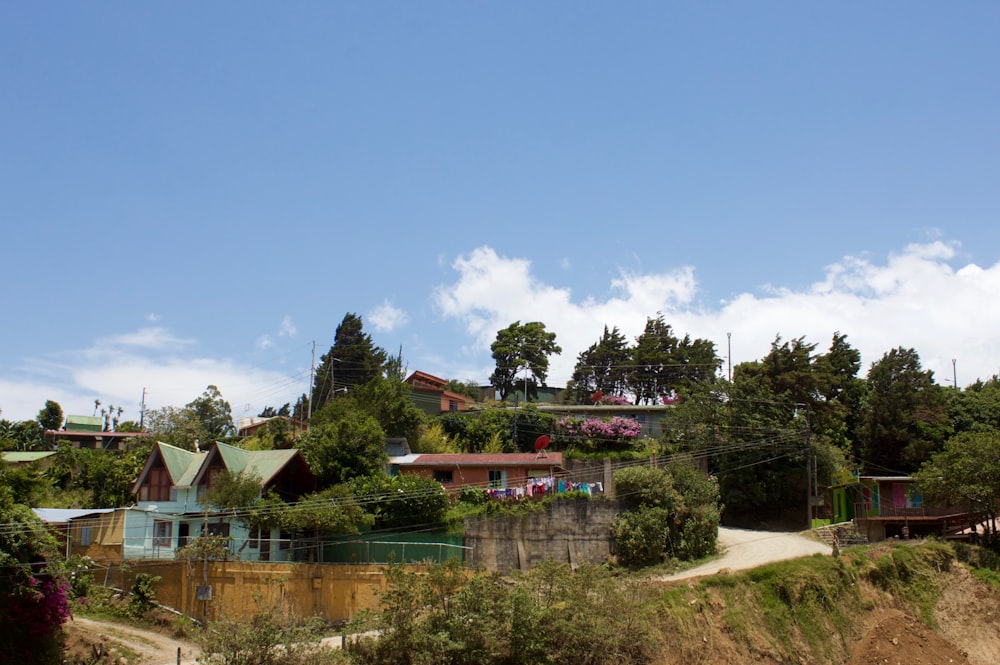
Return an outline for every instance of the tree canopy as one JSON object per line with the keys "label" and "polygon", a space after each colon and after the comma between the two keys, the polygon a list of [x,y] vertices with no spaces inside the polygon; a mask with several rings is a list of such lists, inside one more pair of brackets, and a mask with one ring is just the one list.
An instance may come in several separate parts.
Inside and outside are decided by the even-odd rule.
{"label": "tree canopy", "polygon": [[916,350],[899,347],[884,354],[880,360],[872,364],[868,374],[866,396],[860,427],[862,457],[870,468],[899,473],[914,471],[926,459],[940,448],[951,433],[943,390],[933,381],[933,372],[923,369]]}
{"label": "tree canopy", "polygon": [[388,357],[385,351],[374,344],[370,335],[364,332],[362,317],[349,312],[337,327],[334,336],[334,342],[327,353],[323,354],[315,374],[312,388],[310,413],[315,413],[336,396],[359,385],[365,384],[374,378],[383,374]]}
{"label": "tree canopy", "polygon": [[506,400],[509,395],[516,391],[520,382],[519,375],[524,371],[525,400],[529,401],[533,395],[536,399],[538,385],[544,385],[549,366],[549,356],[561,353],[561,347],[556,344],[556,334],[547,331],[544,323],[538,322],[521,323],[517,321],[498,332],[496,339],[491,345],[492,356],[497,366],[490,378],[490,383],[499,393],[501,402]]}

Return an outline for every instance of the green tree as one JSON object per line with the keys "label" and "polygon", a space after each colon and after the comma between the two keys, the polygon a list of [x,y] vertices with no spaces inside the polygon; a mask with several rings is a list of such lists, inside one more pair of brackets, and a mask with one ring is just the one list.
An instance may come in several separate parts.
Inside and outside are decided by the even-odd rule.
{"label": "green tree", "polygon": [[631,367],[628,377],[629,389],[634,395],[637,404],[659,404],[663,397],[673,392],[684,394],[693,391],[696,385],[712,382],[721,364],[712,342],[702,339],[692,339],[686,334],[682,340],[675,335],[660,313],[655,319],[648,318],[643,333],[637,338],[635,346],[632,350]]}
{"label": "green tree", "polygon": [[1000,431],[1000,378],[994,376],[986,381],[979,380],[961,390],[954,389],[943,391],[950,419],[956,433],[975,431]]}
{"label": "green tree", "polygon": [[510,394],[516,391],[520,382],[519,375],[524,372],[524,385],[527,391],[525,398],[528,402],[533,395],[537,400],[537,386],[544,385],[548,372],[550,355],[561,353],[561,348],[556,343],[556,335],[546,331],[545,325],[539,321],[522,324],[518,321],[498,332],[496,339],[491,346],[492,356],[496,363],[496,368],[490,378],[490,384],[499,392],[501,401],[505,401]]}
{"label": "green tree", "polygon": [[278,524],[283,530],[292,532],[301,538],[309,538],[313,544],[307,555],[308,560],[315,560],[319,544],[324,537],[343,534],[356,534],[360,532],[361,527],[371,527],[374,518],[361,507],[346,484],[340,484],[303,496],[295,505],[280,513]]}
{"label": "green tree", "polygon": [[415,404],[410,396],[410,385],[397,378],[377,376],[366,383],[356,387],[349,402],[354,408],[371,416],[378,422],[387,437],[404,437],[411,441],[417,438],[424,420],[424,414]]}
{"label": "green tree", "polygon": [[77,450],[76,459],[78,472],[75,485],[90,492],[90,508],[124,507],[134,503],[135,498],[132,492],[133,484],[143,468],[151,449],[151,444],[145,443],[131,447],[126,451]]}
{"label": "green tree", "polygon": [[322,357],[314,378],[312,393],[311,413],[316,413],[334,397],[344,391],[368,382],[377,376],[382,376],[387,362],[387,354],[383,349],[374,345],[371,336],[363,331],[363,322],[360,316],[349,312],[335,330],[334,345]]}
{"label": "green tree", "polygon": [[915,350],[900,347],[887,352],[880,360],[872,364],[867,377],[867,388],[860,429],[862,455],[870,471],[879,472],[910,472],[916,469],[943,445],[952,432],[942,388],[933,381],[933,372],[922,369],[919,356]]}
{"label": "green tree", "polygon": [[44,406],[39,412],[36,419],[42,428],[46,430],[57,430],[63,425],[64,417],[62,407],[56,402],[51,400],[47,400]]}
{"label": "green tree", "polygon": [[444,389],[462,395],[476,401],[480,401],[480,388],[478,383],[470,379],[464,381],[460,381],[455,379],[450,379],[445,384]]}
{"label": "green tree", "polygon": [[211,486],[199,500],[200,503],[217,511],[226,512],[244,510],[254,504],[261,498],[262,488],[262,483],[260,475],[252,472],[235,474],[225,468],[213,478]]}
{"label": "green tree", "polygon": [[31,451],[44,449],[43,427],[35,420],[13,422],[6,420],[0,420],[0,450],[12,450]]}
{"label": "green tree", "polygon": [[633,507],[618,518],[613,527],[617,551],[622,562],[628,565],[647,565],[670,557],[678,559],[692,559],[716,552],[717,527],[720,521],[720,491],[717,483],[696,469],[689,459],[677,458],[666,467],[633,466],[617,471],[614,476],[615,496]]}
{"label": "green tree", "polygon": [[201,396],[184,406],[190,415],[191,420],[197,424],[200,435],[204,436],[202,442],[207,447],[211,442],[231,436],[235,430],[230,405],[222,396],[218,388],[213,385],[209,385]]}
{"label": "green tree", "polygon": [[352,492],[358,502],[364,504],[368,512],[373,516],[375,529],[388,529],[421,526],[436,526],[443,522],[445,514],[449,507],[448,495],[439,482],[432,479],[408,474],[391,477],[381,474],[354,478],[349,483]]}
{"label": "green tree", "polygon": [[625,396],[629,388],[628,378],[630,369],[631,351],[627,340],[616,327],[610,330],[605,325],[602,337],[596,342],[579,354],[569,387],[572,401],[578,404],[589,404],[594,394],[598,392],[609,395]]}
{"label": "green tree", "polygon": [[948,440],[942,450],[932,455],[930,459],[923,463],[914,477],[925,501],[969,509],[977,522],[987,521],[992,526],[989,535],[992,546],[1000,546],[1000,538],[995,528],[996,518],[1000,516],[1000,431],[969,431],[957,435]]}
{"label": "green tree", "polygon": [[388,460],[385,450],[385,434],[378,422],[368,414],[353,412],[338,420],[313,427],[299,441],[299,447],[312,471],[322,486],[329,486],[345,482],[355,477],[383,473]]}
{"label": "green tree", "polygon": [[291,417],[291,403],[286,403],[278,409],[271,406],[266,406],[257,416],[263,418],[288,417]]}

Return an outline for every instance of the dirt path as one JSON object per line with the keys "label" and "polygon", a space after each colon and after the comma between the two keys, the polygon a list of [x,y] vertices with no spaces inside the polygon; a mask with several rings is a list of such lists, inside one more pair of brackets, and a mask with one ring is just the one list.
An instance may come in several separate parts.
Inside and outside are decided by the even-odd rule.
{"label": "dirt path", "polygon": [[816,553],[831,554],[831,547],[794,532],[770,532],[720,527],[718,538],[719,544],[725,550],[723,556],[706,564],[675,574],[658,578],[662,581],[681,580],[713,575],[725,569],[734,571],[754,568],[768,563],[811,555]]}
{"label": "dirt path", "polygon": [[65,628],[71,633],[77,631],[90,638],[89,642],[107,641],[119,643],[142,656],[144,665],[177,665],[178,661],[177,651],[181,648],[181,665],[195,665],[199,651],[195,645],[169,637],[160,633],[124,624],[95,620],[83,617],[75,617],[67,623]]}

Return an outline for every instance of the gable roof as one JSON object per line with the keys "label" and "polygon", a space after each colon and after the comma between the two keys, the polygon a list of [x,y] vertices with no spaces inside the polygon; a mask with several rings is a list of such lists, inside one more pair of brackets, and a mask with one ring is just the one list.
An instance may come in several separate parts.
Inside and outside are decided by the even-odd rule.
{"label": "gable roof", "polygon": [[443,379],[421,371],[414,371],[410,376],[406,378],[404,382],[410,384],[415,387],[419,387],[439,390],[443,389],[447,381]]}
{"label": "gable roof", "polygon": [[161,459],[170,477],[172,486],[180,488],[187,488],[191,487],[196,475],[207,455],[205,452],[192,452],[161,442],[156,442],[143,468],[133,486],[132,492],[137,493],[157,459]]}
{"label": "gable roof", "polygon": [[301,456],[299,449],[267,450],[247,450],[217,441],[213,446],[195,477],[193,482],[198,483],[214,459],[220,458],[226,469],[232,474],[237,476],[242,474],[257,475],[260,479],[263,488],[294,459]]}

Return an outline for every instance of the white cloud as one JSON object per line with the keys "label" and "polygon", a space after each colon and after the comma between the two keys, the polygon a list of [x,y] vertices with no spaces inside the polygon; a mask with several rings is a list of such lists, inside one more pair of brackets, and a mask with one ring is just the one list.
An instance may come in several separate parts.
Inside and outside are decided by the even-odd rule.
{"label": "white cloud", "polygon": [[193,340],[176,337],[163,327],[148,327],[132,332],[98,339],[92,351],[103,351],[118,347],[134,347],[152,350],[162,350],[175,349],[193,344]]}
{"label": "white cloud", "polygon": [[273,347],[274,343],[270,336],[265,334],[258,338],[256,342],[256,347],[260,350],[266,350]]}
{"label": "white cloud", "polygon": [[827,348],[835,330],[848,335],[848,342],[861,352],[865,368],[897,345],[918,350],[925,369],[931,369],[942,384],[951,380],[951,359],[956,358],[960,386],[993,375],[1000,365],[1000,346],[994,335],[1000,324],[1000,310],[991,306],[996,293],[1000,293],[1000,264],[985,268],[971,264],[956,270],[949,263],[957,256],[957,244],[936,240],[908,246],[879,263],[867,257],[847,257],[825,268],[819,280],[805,290],[773,289],[763,294],[743,293],[709,311],[694,306],[697,287],[693,266],[654,275],[623,271],[611,284],[614,297],[574,302],[570,289],[543,284],[532,276],[531,263],[527,259],[502,257],[489,247],[480,247],[453,262],[458,280],[435,289],[434,300],[443,317],[459,320],[474,342],[469,355],[486,355],[497,331],[515,321],[542,321],[555,335],[564,352],[550,361],[549,384],[562,386],[571,374],[577,355],[598,339],[605,325],[616,326],[630,339],[640,334],[647,318],[661,312],[677,333],[714,340],[721,357],[728,353],[727,332],[732,333],[733,364],[765,356],[777,334],[787,339],[803,336],[820,351]]}
{"label": "white cloud", "polygon": [[365,320],[371,322],[378,331],[383,332],[390,332],[407,323],[409,318],[405,311],[396,307],[388,300],[384,300],[383,302],[372,310],[366,315]]}
{"label": "white cloud", "polygon": [[159,321],[160,317],[158,314],[153,313],[149,313],[144,317],[146,321],[153,323]]}
{"label": "white cloud", "polygon": [[297,329],[292,320],[290,315],[285,315],[282,320],[279,333],[279,336],[283,336],[294,337],[297,333]]}
{"label": "white cloud", "polygon": [[[260,411],[266,405],[279,406],[308,388],[309,371],[305,370],[302,376],[290,377],[286,374],[254,367],[228,359],[191,355],[194,340],[177,338],[168,331],[160,328],[142,330],[98,339],[91,347],[80,352],[60,353],[44,359],[28,359],[21,370],[22,378],[17,381],[8,376],[0,381],[2,418],[21,420],[33,418],[47,399],[58,401],[66,414],[92,414],[94,398],[124,408],[123,420],[139,420],[139,403],[146,388],[146,408],[155,409],[167,406],[182,406],[201,395],[208,385],[216,385],[231,405],[234,417]],[[271,341],[266,336],[257,342],[266,346]]]}

